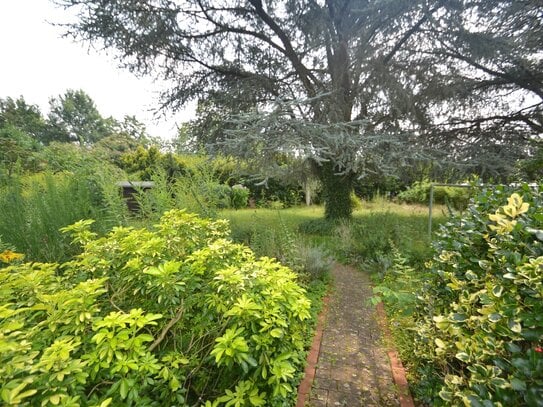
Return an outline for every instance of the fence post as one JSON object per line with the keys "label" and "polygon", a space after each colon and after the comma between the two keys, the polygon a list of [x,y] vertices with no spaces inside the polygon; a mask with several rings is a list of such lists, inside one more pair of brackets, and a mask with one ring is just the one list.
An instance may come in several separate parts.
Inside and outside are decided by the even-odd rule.
{"label": "fence post", "polygon": [[432,213],[434,197],[434,186],[433,182],[430,186],[429,206],[429,214],[428,229],[428,233],[429,241],[433,240],[432,239]]}

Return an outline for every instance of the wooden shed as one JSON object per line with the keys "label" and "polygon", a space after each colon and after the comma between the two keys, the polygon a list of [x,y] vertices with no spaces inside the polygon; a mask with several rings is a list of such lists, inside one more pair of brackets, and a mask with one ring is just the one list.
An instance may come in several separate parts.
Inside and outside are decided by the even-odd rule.
{"label": "wooden shed", "polygon": [[117,183],[117,186],[121,188],[123,197],[126,201],[128,207],[131,212],[136,212],[139,210],[139,206],[135,196],[137,192],[144,191],[151,189],[154,185],[154,182],[150,181],[122,181]]}

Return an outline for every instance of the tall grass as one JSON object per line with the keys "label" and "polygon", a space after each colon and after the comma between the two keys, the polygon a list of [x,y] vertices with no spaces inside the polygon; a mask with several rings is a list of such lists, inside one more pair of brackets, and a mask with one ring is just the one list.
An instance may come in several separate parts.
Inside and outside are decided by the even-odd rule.
{"label": "tall grass", "polygon": [[299,233],[299,225],[306,221],[322,218],[323,214],[322,208],[316,207],[297,207],[279,210],[265,209],[228,210],[220,212],[220,216],[230,221],[233,240],[249,245],[256,255],[276,258],[296,271],[300,276],[301,281],[308,284],[314,281],[325,280],[332,263],[328,251],[321,247],[312,244]]}
{"label": "tall grass", "polygon": [[58,230],[81,219],[96,219],[95,231],[104,232],[115,225],[122,224],[126,218],[126,209],[117,189],[113,175],[104,170],[97,170],[83,173],[48,173],[13,179],[0,190],[0,241],[25,254],[27,260],[53,262],[66,260],[77,250],[70,245],[68,238]]}
{"label": "tall grass", "polygon": [[196,213],[204,217],[213,218],[217,216],[217,210],[230,207],[230,186],[220,183],[218,178],[203,164],[192,169],[183,176],[179,176],[174,179],[169,179],[165,171],[159,169],[152,174],[151,179],[154,183],[153,188],[145,191],[139,191],[136,196],[140,210],[140,218],[153,221],[159,219],[165,211],[175,208],[180,209],[185,209],[189,212]]}

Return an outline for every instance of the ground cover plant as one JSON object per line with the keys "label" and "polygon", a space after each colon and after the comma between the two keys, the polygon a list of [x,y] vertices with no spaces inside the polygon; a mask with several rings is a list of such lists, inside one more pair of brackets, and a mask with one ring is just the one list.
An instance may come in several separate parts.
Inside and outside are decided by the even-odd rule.
{"label": "ground cover plant", "polygon": [[82,253],[67,263],[24,263],[11,251],[3,251],[1,274],[0,396],[5,405],[42,405],[137,406],[187,405],[226,406],[263,405],[280,406],[291,403],[299,373],[304,362],[310,303],[292,271],[269,258],[256,258],[249,248],[229,241],[226,221],[205,220],[178,210],[165,213],[153,230],[117,227],[101,238],[90,230],[91,221],[81,221],[64,229],[82,249]]}

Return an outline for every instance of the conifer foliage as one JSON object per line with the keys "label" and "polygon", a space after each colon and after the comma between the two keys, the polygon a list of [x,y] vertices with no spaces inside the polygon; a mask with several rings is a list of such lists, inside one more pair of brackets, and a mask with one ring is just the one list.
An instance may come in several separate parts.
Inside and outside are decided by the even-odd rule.
{"label": "conifer foliage", "polygon": [[[484,157],[472,164],[499,174],[496,157],[506,156],[508,163],[528,152],[525,145],[541,132],[541,45],[540,36],[541,6],[521,1],[480,0],[473,2],[435,0],[393,1],[309,0],[288,1],[190,0],[63,0],[63,5],[79,10],[79,20],[68,30],[79,39],[101,42],[106,48],[117,48],[119,58],[130,70],[145,74],[157,74],[173,82],[174,86],[163,94],[163,105],[176,109],[195,97],[212,107],[215,117],[238,116],[220,132],[212,122],[213,137],[223,142],[221,148],[265,158],[284,151],[312,158],[329,197],[348,203],[352,176],[363,176],[369,162],[381,172],[400,165],[428,150],[439,150],[440,156],[463,160]],[[340,210],[327,210],[329,218],[350,217],[350,206],[341,203]],[[510,91],[528,99],[510,104]],[[505,155],[503,147],[515,144]]]}

